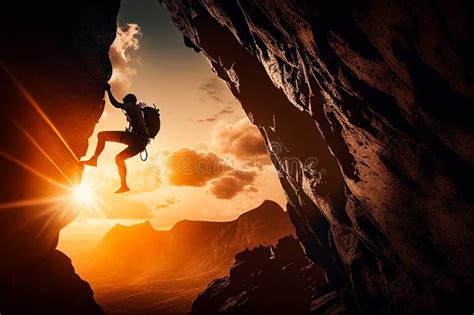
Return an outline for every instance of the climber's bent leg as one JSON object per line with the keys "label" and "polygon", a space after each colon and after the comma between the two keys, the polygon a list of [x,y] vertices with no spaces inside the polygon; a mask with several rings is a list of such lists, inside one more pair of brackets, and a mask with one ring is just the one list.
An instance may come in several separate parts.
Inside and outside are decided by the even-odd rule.
{"label": "climber's bent leg", "polygon": [[107,141],[112,142],[116,142],[120,143],[122,139],[125,132],[121,131],[101,131],[103,132],[99,132],[97,136],[98,140],[94,155],[88,160],[82,162],[83,164],[91,166],[97,166],[97,161],[99,156],[105,148],[105,144]]}

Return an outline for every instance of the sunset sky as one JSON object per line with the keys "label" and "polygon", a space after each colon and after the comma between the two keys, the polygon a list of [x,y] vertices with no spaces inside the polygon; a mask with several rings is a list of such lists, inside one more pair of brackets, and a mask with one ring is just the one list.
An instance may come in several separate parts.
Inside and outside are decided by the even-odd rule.
{"label": "sunset sky", "polygon": [[[156,229],[168,229],[178,221],[185,219],[222,221],[235,219],[239,214],[257,206],[265,199],[273,199],[283,207],[287,204],[276,173],[270,163],[257,128],[251,125],[236,99],[232,96],[226,86],[211,69],[203,56],[184,46],[181,34],[175,27],[167,13],[157,0],[123,1],[118,20],[119,28],[117,38],[109,53],[114,67],[114,73],[111,81],[112,91],[119,101],[127,93],[134,93],[140,102],[155,104],[160,108],[162,125],[159,135],[148,147],[149,159],[143,163],[138,156],[127,161],[129,185],[133,191],[119,195],[113,194],[119,184],[114,158],[125,146],[108,143],[97,168],[85,168],[83,182],[94,190],[98,211],[84,204],[78,218],[61,232],[60,248],[66,251],[76,250],[72,244],[90,245],[101,238],[109,228],[117,223],[128,225],[149,220]],[[105,111],[97,125],[94,135],[90,138],[88,157],[94,151],[97,132],[104,130],[123,130],[128,125],[122,112],[112,107],[107,101]],[[183,159],[192,163],[203,161],[218,167],[210,172],[183,174],[178,169]]]}

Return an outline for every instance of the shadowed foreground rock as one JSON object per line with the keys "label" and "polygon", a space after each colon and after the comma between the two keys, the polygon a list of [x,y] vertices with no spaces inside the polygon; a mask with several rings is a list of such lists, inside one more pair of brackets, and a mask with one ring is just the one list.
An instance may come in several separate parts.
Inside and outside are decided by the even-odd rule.
{"label": "shadowed foreground rock", "polygon": [[70,259],[66,255],[54,249],[50,254],[36,263],[33,267],[25,271],[13,280],[15,288],[22,288],[15,290],[10,290],[2,297],[5,301],[2,305],[2,314],[75,314],[79,315],[84,314],[103,314],[101,307],[94,301],[92,289],[89,284],[81,279],[76,275]]}
{"label": "shadowed foreground rock", "polygon": [[2,48],[0,52],[0,176],[0,309],[1,315],[18,314],[94,314],[103,312],[94,301],[90,287],[75,274],[69,259],[55,250],[60,229],[73,220],[77,214],[69,207],[71,188],[80,179],[80,173],[77,169],[76,159],[86,152],[88,140],[103,110],[103,87],[111,75],[111,67],[107,52],[114,39],[116,30],[116,18],[119,6],[119,0],[64,0],[11,2],[2,9],[1,28],[4,32]]}
{"label": "shadowed foreground rock", "polygon": [[473,6],[467,1],[345,1],[255,0],[221,1],[162,0],[182,34],[187,45],[205,54],[219,76],[225,80],[253,123],[260,127],[289,199],[288,210],[308,256],[324,268],[332,285],[351,289],[352,297],[360,311],[367,314],[434,313],[450,313],[455,307],[471,314],[474,285],[473,195],[468,183],[474,175],[473,124],[474,109],[473,58]]}
{"label": "shadowed foreground rock", "polygon": [[308,314],[312,312],[316,314],[344,314],[343,295],[327,286],[323,270],[307,259],[298,241],[292,237],[288,236],[280,240],[277,245],[270,247],[258,247],[252,250],[247,250],[236,255],[234,265],[231,269],[229,276],[213,281],[204,292],[202,292],[194,302],[191,313],[192,315],[233,314]]}

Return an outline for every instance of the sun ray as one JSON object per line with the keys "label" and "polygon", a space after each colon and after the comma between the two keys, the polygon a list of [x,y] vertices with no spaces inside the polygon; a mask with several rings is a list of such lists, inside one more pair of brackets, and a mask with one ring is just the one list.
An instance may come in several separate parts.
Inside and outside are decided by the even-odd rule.
{"label": "sun ray", "polygon": [[44,209],[41,210],[43,211],[39,211],[36,213],[32,214],[33,219],[34,218],[38,218],[46,215],[50,215],[52,213],[50,212],[56,211],[56,209],[65,205],[70,202],[71,202],[69,195],[68,196],[67,194],[60,197],[58,197],[58,201],[56,204],[52,204],[51,206]]}
{"label": "sun ray", "polygon": [[71,207],[73,203],[73,201],[70,201],[66,207],[60,211],[60,215],[59,222],[61,222],[64,217],[69,211],[69,210]]}
{"label": "sun ray", "polygon": [[0,204],[0,209],[7,209],[25,207],[29,207],[33,206],[51,204],[56,203],[60,201],[66,200],[68,198],[65,196],[62,196],[58,197],[38,198],[17,200],[3,203]]}
{"label": "sun ray", "polygon": [[38,171],[22,161],[19,160],[13,156],[7,153],[2,150],[0,150],[0,156],[1,156],[13,163],[14,163],[23,168],[43,179],[46,181],[55,185],[58,187],[68,190],[70,190],[71,189],[67,186],[49,177]]}
{"label": "sun ray", "polygon": [[26,129],[21,126],[17,121],[10,117],[10,118],[17,127],[33,144],[48,160],[63,176],[68,182],[71,186],[73,183],[57,164],[50,156],[40,145],[26,130]]}
{"label": "sun ray", "polygon": [[97,190],[97,186],[91,186],[91,184],[83,180],[80,184],[76,185],[71,188],[70,197],[73,205],[81,210],[91,211],[93,213],[98,215],[103,218],[106,216],[101,209],[102,199],[95,193]]}
{"label": "sun ray", "polygon": [[[44,198],[25,200],[21,200],[0,204],[0,209],[12,208],[45,204],[59,202],[55,206],[49,207],[48,213],[62,206],[62,200],[70,198],[70,200],[66,207],[60,211],[60,221],[72,206],[78,206],[92,211],[96,214],[103,218],[107,216],[101,209],[101,199],[93,194],[89,198],[85,203],[79,204],[77,199],[74,199],[75,190],[82,184],[77,185],[65,174],[59,166],[32,136],[17,122],[12,119],[15,124],[20,130],[32,143],[64,177],[70,185],[70,187],[64,185],[35,169],[29,165],[6,152],[0,150],[0,156],[20,166],[50,183],[51,183],[68,191],[65,195],[57,198]],[[32,107],[49,126],[72,156],[77,163],[79,160],[63,136],[36,100],[10,70],[4,64],[0,63],[1,66],[11,79],[16,86]],[[53,218],[58,218],[52,215],[41,229],[40,234]]]}
{"label": "sun ray", "polygon": [[67,142],[60,132],[51,120],[43,110],[39,104],[23,85],[9,69],[2,63],[0,63],[1,66],[15,84],[22,94],[26,98],[33,108],[43,119],[49,126],[57,136],[72,156],[78,163],[79,160],[72,149]]}
{"label": "sun ray", "polygon": [[[53,219],[54,217],[55,219],[55,215],[51,215],[46,222],[41,228],[38,232],[36,238],[39,238],[43,232]],[[59,220],[55,220],[58,222],[61,222],[65,214],[69,209],[71,206],[73,202],[71,200],[66,207],[62,210],[59,213],[60,217]],[[60,204],[59,204],[51,208],[49,211],[49,212],[53,211],[60,207],[62,205]]]}
{"label": "sun ray", "polygon": [[91,206],[92,210],[94,210],[94,213],[98,214],[101,218],[107,218],[107,217],[104,212],[103,212],[99,206],[100,205],[96,202],[92,203]]}

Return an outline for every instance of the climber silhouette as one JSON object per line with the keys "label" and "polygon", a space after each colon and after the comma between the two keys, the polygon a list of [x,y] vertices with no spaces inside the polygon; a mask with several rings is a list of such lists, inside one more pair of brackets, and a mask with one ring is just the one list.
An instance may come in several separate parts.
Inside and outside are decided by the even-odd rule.
{"label": "climber silhouette", "polygon": [[[121,186],[115,193],[122,193],[130,190],[126,181],[127,170],[125,161],[145,150],[151,138],[141,104],[137,104],[137,98],[132,94],[126,95],[123,99],[123,104],[117,101],[112,94],[110,85],[107,82],[105,89],[112,105],[115,107],[123,110],[129,122],[129,127],[124,131],[103,131],[98,133],[98,142],[94,154],[90,159],[81,162],[82,164],[96,167],[98,158],[104,149],[106,141],[122,143],[128,146],[116,156],[115,160],[120,178]],[[159,111],[155,108],[158,113],[158,125],[159,123]],[[156,129],[155,126],[151,126],[151,129]],[[153,135],[153,138],[158,131]]]}

